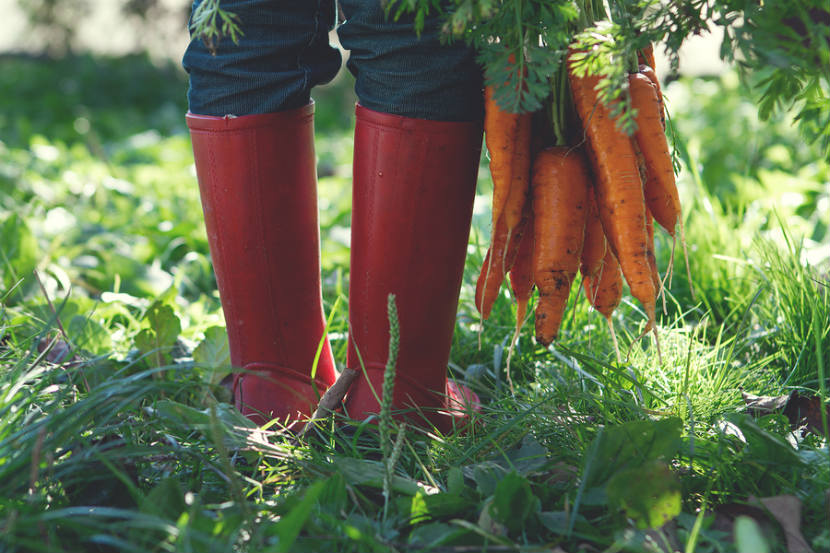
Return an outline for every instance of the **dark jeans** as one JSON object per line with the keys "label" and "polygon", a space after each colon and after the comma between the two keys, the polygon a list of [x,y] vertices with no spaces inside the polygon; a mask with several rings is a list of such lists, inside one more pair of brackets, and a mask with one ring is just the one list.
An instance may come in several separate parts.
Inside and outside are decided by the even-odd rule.
{"label": "dark jeans", "polygon": [[[191,42],[184,56],[183,65],[190,75],[189,106],[192,113],[217,116],[268,113],[297,108],[309,103],[311,87],[331,81],[341,65],[340,52],[328,44],[328,33],[336,22],[335,0],[222,0],[222,8],[239,16],[243,35],[236,45],[227,37],[220,42],[215,57],[199,39]],[[440,19],[428,17],[420,37],[415,34],[411,18],[404,16],[398,21],[387,18],[379,0],[339,0],[346,20],[337,30],[341,43],[351,53],[347,66],[356,79],[355,90],[361,105],[376,111],[416,118],[447,121],[472,121],[482,118],[482,77],[473,53],[462,41],[441,44]]]}

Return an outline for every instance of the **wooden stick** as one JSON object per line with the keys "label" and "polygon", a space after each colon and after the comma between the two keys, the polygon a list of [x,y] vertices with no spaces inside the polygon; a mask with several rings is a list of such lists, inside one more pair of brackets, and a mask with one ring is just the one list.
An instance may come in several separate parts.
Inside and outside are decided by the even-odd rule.
{"label": "wooden stick", "polygon": [[327,417],[339,404],[345,396],[354,380],[356,379],[359,373],[355,369],[344,368],[340,375],[333,385],[325,392],[311,418],[298,435],[298,438],[303,437],[310,427],[312,422]]}

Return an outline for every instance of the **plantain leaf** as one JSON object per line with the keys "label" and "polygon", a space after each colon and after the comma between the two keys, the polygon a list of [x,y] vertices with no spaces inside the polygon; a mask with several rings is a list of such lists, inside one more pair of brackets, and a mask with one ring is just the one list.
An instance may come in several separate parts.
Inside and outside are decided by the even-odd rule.
{"label": "plantain leaf", "polygon": [[640,466],[620,471],[613,476],[607,486],[607,496],[610,505],[624,510],[629,518],[633,519],[639,528],[659,528],[681,513],[682,505],[680,483],[665,462],[654,460]]}

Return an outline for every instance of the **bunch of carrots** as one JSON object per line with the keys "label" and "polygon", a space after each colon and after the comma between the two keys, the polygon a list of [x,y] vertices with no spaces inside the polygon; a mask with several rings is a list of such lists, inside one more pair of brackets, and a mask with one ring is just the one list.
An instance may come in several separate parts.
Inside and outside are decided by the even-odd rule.
{"label": "bunch of carrots", "polygon": [[574,67],[585,53],[571,49],[565,67],[579,132],[569,134],[579,138],[572,143],[543,147],[533,129],[533,115],[510,113],[497,106],[490,86],[485,92],[485,136],[494,188],[493,194],[491,242],[477,283],[475,303],[483,319],[488,318],[506,275],[517,303],[517,320],[511,351],[520,333],[534,287],[539,291],[535,314],[535,339],[546,347],[557,337],[573,282],[579,271],[587,301],[606,318],[613,337],[612,314],[621,301],[624,277],[632,294],[642,305],[648,320],[642,335],[655,330],[656,305],[663,288],[654,253],[654,220],[674,238],[678,227],[683,238],[681,210],[666,134],[662,96],[654,68],[653,52],[650,46],[639,54],[639,69],[628,76],[628,90],[632,108],[636,110],[636,131],[631,137],[617,128],[609,107],[598,101],[596,89],[600,76],[578,76]]}

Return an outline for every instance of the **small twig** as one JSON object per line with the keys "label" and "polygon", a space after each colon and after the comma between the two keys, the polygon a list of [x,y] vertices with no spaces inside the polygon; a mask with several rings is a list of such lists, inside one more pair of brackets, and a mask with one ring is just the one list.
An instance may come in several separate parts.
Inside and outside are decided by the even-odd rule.
{"label": "small twig", "polygon": [[38,271],[34,269],[33,274],[44,296],[51,311],[55,318],[57,326],[66,342],[71,344],[71,342],[61,322],[57,312],[39,275]]}
{"label": "small twig", "polygon": [[354,380],[356,379],[359,373],[355,369],[344,368],[340,375],[333,385],[327,390],[321,398],[311,418],[305,425],[302,430],[298,433],[297,438],[302,438],[311,427],[313,422],[325,418],[336,409],[345,396]]}
{"label": "small twig", "polygon": [[340,375],[333,385],[324,393],[311,419],[317,419],[325,417],[336,408],[343,399],[348,391],[352,383],[357,377],[359,373],[355,369],[344,368]]}

